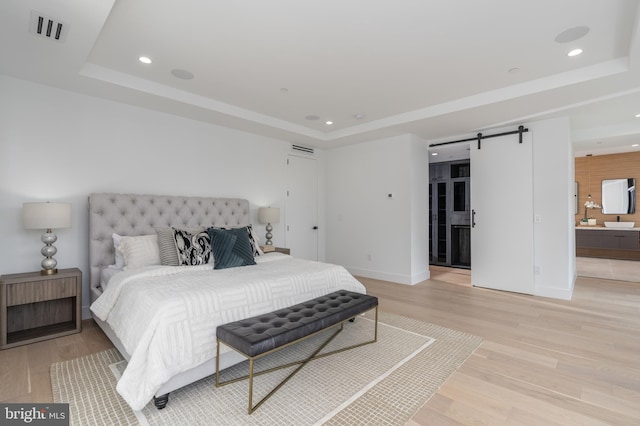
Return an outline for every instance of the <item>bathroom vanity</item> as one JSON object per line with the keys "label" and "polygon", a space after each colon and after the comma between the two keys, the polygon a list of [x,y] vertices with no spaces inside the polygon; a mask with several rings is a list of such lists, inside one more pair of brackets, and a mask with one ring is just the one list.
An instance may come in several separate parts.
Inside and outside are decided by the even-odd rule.
{"label": "bathroom vanity", "polygon": [[[640,228],[634,220],[636,209],[635,178],[625,178],[623,179],[603,179],[601,188],[602,204],[602,215],[612,215],[602,217],[604,225],[581,225],[576,227],[576,256],[631,260],[640,260]],[[585,208],[585,218],[587,213]],[[593,223],[597,223],[594,218]]]}
{"label": "bathroom vanity", "polygon": [[631,260],[640,260],[640,227],[631,228],[595,226],[578,226],[576,229],[576,255],[584,257],[594,257]]}

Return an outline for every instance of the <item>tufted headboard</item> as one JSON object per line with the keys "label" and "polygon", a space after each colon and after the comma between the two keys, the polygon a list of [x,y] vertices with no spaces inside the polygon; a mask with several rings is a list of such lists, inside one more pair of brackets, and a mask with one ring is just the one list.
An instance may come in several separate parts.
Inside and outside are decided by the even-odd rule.
{"label": "tufted headboard", "polygon": [[89,252],[91,299],[92,303],[102,292],[100,285],[100,272],[102,268],[115,263],[115,256],[112,236],[113,232],[125,236],[133,236],[155,234],[155,228],[161,227],[206,226],[235,227],[249,225],[249,203],[246,199],[169,196],[107,193],[94,193],[89,196]]}

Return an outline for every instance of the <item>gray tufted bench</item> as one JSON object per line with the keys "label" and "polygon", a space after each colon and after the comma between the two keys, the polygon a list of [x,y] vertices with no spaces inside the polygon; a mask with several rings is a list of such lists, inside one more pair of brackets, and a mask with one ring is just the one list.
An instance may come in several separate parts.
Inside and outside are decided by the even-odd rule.
{"label": "gray tufted bench", "polygon": [[[249,396],[248,413],[250,414],[256,409],[311,360],[347,350],[377,341],[378,309],[378,299],[372,296],[344,290],[340,290],[293,306],[262,315],[225,324],[217,327],[217,360],[220,355],[220,343],[225,344],[249,359],[249,375],[237,379],[221,382],[219,364],[216,365],[216,387],[249,378]],[[259,402],[253,407],[253,379],[256,375],[276,370],[271,369],[261,373],[254,373],[254,361],[259,358],[315,335],[333,326],[340,326],[308,359],[278,367],[278,369],[300,364],[296,369]],[[368,341],[330,352],[317,355],[344,327],[344,321],[352,320],[355,316],[375,308],[375,323],[373,340]]]}

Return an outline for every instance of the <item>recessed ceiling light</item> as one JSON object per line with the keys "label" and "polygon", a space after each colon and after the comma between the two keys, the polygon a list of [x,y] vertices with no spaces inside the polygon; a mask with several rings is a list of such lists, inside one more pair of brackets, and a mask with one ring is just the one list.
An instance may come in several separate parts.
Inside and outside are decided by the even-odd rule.
{"label": "recessed ceiling light", "polygon": [[634,147],[638,147],[640,145],[636,143],[637,144],[633,144],[630,146]]}
{"label": "recessed ceiling light", "polygon": [[149,58],[144,56],[140,56],[142,57],[139,57],[139,61],[145,64],[151,64],[152,62],[153,61]]}
{"label": "recessed ceiling light", "polygon": [[315,115],[308,115],[304,118],[307,120],[314,121],[319,119],[319,116]]}
{"label": "recessed ceiling light", "polygon": [[431,153],[432,156],[436,156],[439,154],[436,152]]}
{"label": "recessed ceiling light", "polygon": [[636,118],[640,118],[640,113],[638,114],[635,115]]}
{"label": "recessed ceiling light", "polygon": [[194,78],[194,74],[186,70],[182,69],[175,69],[171,70],[171,73],[174,77],[185,80],[189,80]]}
{"label": "recessed ceiling light", "polygon": [[567,55],[570,57],[578,56],[579,55],[583,53],[583,50],[578,48],[578,49],[571,50]]}
{"label": "recessed ceiling light", "polygon": [[334,124],[333,121],[326,121],[325,124],[328,125],[332,125]]}

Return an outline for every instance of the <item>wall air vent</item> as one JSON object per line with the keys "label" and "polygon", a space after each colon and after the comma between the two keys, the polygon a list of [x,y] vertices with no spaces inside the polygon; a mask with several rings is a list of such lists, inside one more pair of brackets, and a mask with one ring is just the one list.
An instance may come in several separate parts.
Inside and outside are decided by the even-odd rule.
{"label": "wall air vent", "polygon": [[293,144],[292,146],[292,150],[295,151],[302,152],[304,153],[313,155],[314,153],[314,149],[309,147],[302,146]]}
{"label": "wall air vent", "polygon": [[30,32],[36,35],[48,38],[49,39],[59,41],[63,41],[65,34],[66,36],[67,26],[62,22],[38,12],[32,10],[30,21]]}

